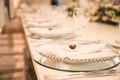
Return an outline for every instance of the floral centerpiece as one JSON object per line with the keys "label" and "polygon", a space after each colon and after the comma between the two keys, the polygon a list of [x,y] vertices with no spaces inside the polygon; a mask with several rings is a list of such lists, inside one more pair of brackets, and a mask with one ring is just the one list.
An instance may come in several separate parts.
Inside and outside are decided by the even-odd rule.
{"label": "floral centerpiece", "polygon": [[92,14],[91,21],[102,22],[102,23],[106,23],[114,25],[116,25],[120,23],[120,0],[115,0],[111,1],[109,0],[109,2],[105,3],[106,2],[101,2],[99,6],[97,7],[99,8],[94,9]]}
{"label": "floral centerpiece", "polygon": [[[92,2],[88,4],[91,5],[91,12],[92,18],[91,16],[91,21],[98,22],[106,23],[109,24],[116,25],[120,23],[120,0],[89,0]],[[72,5],[68,7],[68,16],[71,16],[72,18],[73,14],[74,8],[77,7],[77,0],[73,0],[73,4]]]}
{"label": "floral centerpiece", "polygon": [[72,0],[72,1],[68,7],[67,9],[68,13],[68,16],[71,17],[73,16],[73,12],[75,7],[77,7],[77,2],[76,4],[77,0]]}

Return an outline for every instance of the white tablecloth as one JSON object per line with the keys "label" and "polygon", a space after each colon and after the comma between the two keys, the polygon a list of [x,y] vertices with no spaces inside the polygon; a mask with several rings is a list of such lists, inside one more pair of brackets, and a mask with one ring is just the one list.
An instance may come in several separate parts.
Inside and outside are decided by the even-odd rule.
{"label": "white tablecloth", "polygon": [[[114,40],[116,40],[120,41],[120,32],[118,28],[119,27],[104,24],[98,23],[88,23],[84,29],[82,30],[82,34],[85,38],[89,38],[94,40],[98,39],[96,40],[100,39],[98,40],[104,40],[104,41],[112,43],[113,42],[114,44]],[[34,66],[38,80],[44,80],[44,75],[51,74],[61,74],[66,73],[68,72],[64,72],[51,69],[44,67],[40,65],[33,61]],[[90,77],[84,78],[74,79],[77,80],[120,80],[120,74],[113,76],[94,77]],[[32,46],[32,42],[28,36],[26,35],[28,35],[28,31],[26,30],[26,26],[27,26],[24,20],[24,17],[22,17],[23,26],[25,31],[26,38],[28,43],[29,49],[30,47],[31,56],[34,57],[32,56],[37,55],[35,49],[36,48]],[[36,43],[40,43],[38,42],[40,41],[36,42]],[[67,23],[69,23],[68,21]],[[64,65],[63,67],[65,67]]]}

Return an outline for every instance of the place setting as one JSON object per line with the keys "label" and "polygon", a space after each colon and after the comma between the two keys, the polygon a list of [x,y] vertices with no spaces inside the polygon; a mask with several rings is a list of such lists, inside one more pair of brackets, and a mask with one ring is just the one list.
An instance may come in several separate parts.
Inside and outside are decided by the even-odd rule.
{"label": "place setting", "polygon": [[45,38],[49,39],[47,38],[54,39],[71,39],[76,37],[77,36],[74,28],[73,27],[69,27],[69,25],[63,24],[64,25],[57,24],[56,26],[50,25],[46,26],[48,27],[41,28],[35,27],[27,28],[27,30],[28,30],[30,34],[29,37],[31,37],[32,39],[32,37],[37,39],[38,37],[38,39],[41,38]]}
{"label": "place setting", "polygon": [[[115,67],[120,64],[120,55],[118,51],[115,48],[108,44],[102,43],[99,40],[97,41],[92,40],[94,41],[85,40],[87,41],[81,40],[60,40],[56,41],[51,41],[48,43],[44,43],[39,46],[37,46],[37,56],[34,56],[34,59],[37,63],[46,67],[63,71],[77,72],[82,71],[95,71],[111,69],[111,68]],[[97,66],[94,66],[95,65]]]}

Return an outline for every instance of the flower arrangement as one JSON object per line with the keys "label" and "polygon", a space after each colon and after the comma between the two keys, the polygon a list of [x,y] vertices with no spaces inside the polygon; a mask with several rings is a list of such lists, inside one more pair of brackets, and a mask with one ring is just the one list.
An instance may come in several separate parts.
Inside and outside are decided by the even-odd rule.
{"label": "flower arrangement", "polygon": [[94,9],[92,14],[91,21],[99,22],[106,23],[114,25],[116,25],[120,23],[120,0],[115,0],[111,1],[109,0],[109,2],[107,3],[103,2],[99,4],[101,5],[97,6],[99,7],[95,9],[93,8]]}
{"label": "flower arrangement", "polygon": [[76,1],[78,0],[72,0],[72,3],[68,6],[67,10],[69,18],[70,17],[74,16],[73,15],[74,8],[77,6]]}
{"label": "flower arrangement", "polygon": [[[91,16],[91,21],[96,22],[100,22],[109,24],[116,25],[120,23],[120,0],[89,0],[92,2],[90,3],[89,4],[91,8],[91,12],[92,18]],[[68,16],[72,17],[73,15],[74,8],[77,7],[77,0],[73,0],[73,4],[72,5],[68,7]]]}

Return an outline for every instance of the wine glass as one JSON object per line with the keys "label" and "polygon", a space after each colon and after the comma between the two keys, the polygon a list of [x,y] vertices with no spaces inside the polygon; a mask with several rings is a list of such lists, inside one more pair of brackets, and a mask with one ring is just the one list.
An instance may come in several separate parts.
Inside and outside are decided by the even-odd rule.
{"label": "wine glass", "polygon": [[80,6],[82,5],[79,6],[75,8],[74,7],[73,15],[73,19],[77,28],[77,33],[79,38],[81,35],[82,30],[89,21],[90,19],[90,15],[91,17],[90,12],[90,7],[86,6]]}

